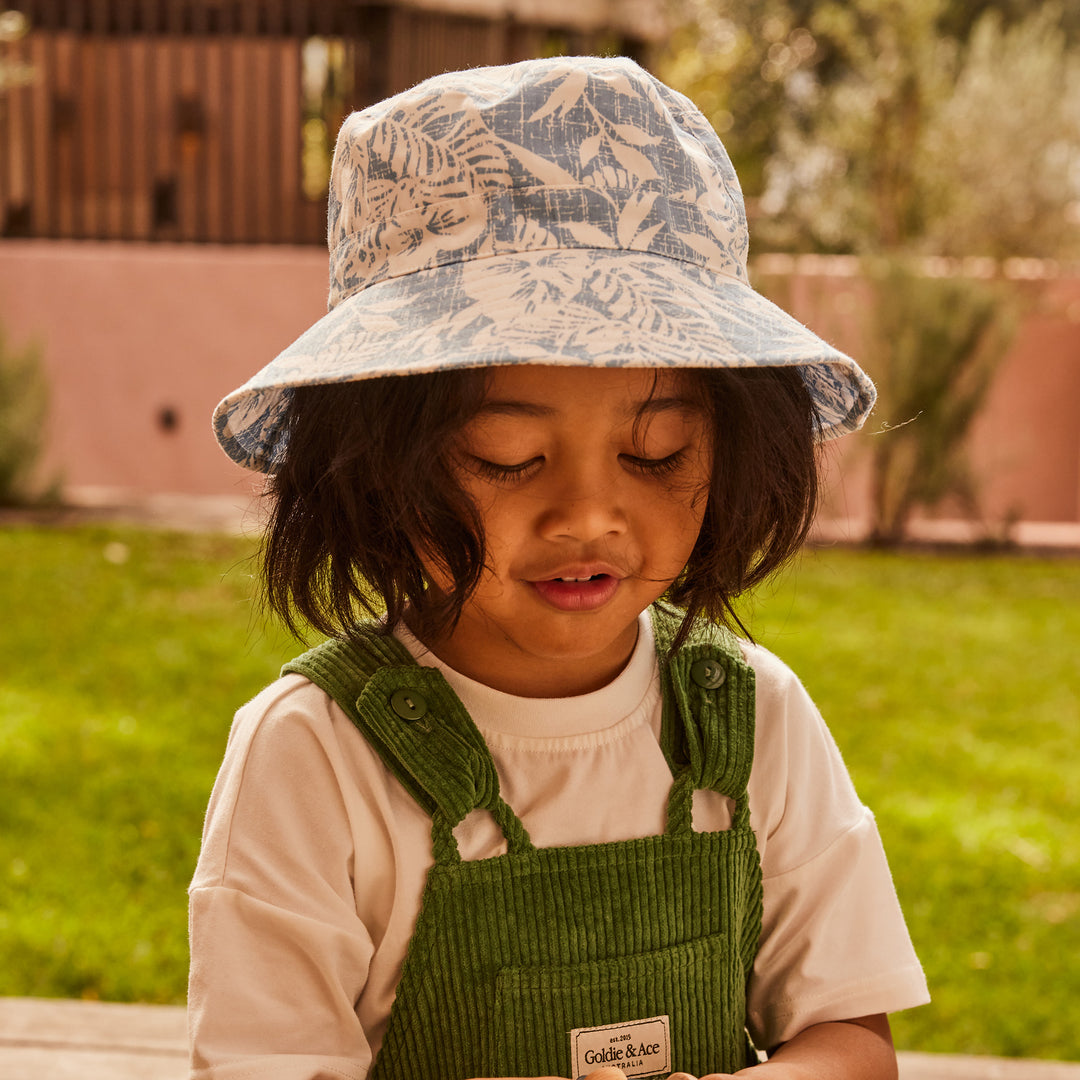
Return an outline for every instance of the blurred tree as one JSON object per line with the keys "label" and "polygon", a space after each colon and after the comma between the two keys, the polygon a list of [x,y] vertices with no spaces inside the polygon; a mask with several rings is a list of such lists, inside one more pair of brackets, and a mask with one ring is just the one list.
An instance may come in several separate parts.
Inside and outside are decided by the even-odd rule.
{"label": "blurred tree", "polygon": [[881,393],[873,451],[874,533],[881,542],[900,539],[910,512],[952,493],[977,517],[977,485],[963,459],[965,441],[1016,318],[1003,294],[979,279],[918,278],[911,261],[915,256],[1068,258],[1080,255],[1080,22],[1058,6],[1029,0],[821,0],[681,0],[682,28],[673,37],[665,74],[701,104],[724,138],[745,184],[754,245],[776,250],[852,253],[863,257],[876,301],[867,316],[866,343]]}
{"label": "blurred tree", "polygon": [[30,344],[19,350],[11,349],[0,326],[0,505],[13,506],[53,500],[57,495],[58,484],[55,480],[47,484],[41,482],[38,466],[45,439],[45,424],[48,406],[48,389],[38,349]]}
{"label": "blurred tree", "polygon": [[950,94],[932,113],[920,147],[926,208],[923,250],[952,255],[983,254],[1000,258],[1015,256],[1070,258],[1080,253],[1080,95],[1080,46],[1070,47],[1056,7],[1047,7],[1009,26],[992,10],[973,29]]}
{"label": "blurred tree", "polygon": [[812,13],[809,31],[841,60],[832,81],[796,95],[778,117],[773,144],[764,167],[765,186],[758,204],[757,236],[769,246],[791,249],[872,253],[902,251],[937,255],[1071,257],[1080,254],[1080,230],[1069,224],[1080,200],[1080,53],[1069,49],[1057,9],[1049,6],[1007,28],[995,10],[982,15],[963,44],[937,30],[944,0],[829,0]]}
{"label": "blurred tree", "polygon": [[678,0],[675,9],[676,29],[662,66],[665,79],[681,89],[697,103],[724,141],[750,204],[764,187],[764,167],[775,148],[776,130],[789,98],[816,82],[814,73],[821,59],[817,44],[807,27],[813,0]]}
{"label": "blurred tree", "polygon": [[[975,24],[984,13],[997,12],[1008,26],[1038,12],[1046,6],[1046,0],[951,0],[942,13],[941,31],[961,40],[967,40]],[[1071,45],[1080,44],[1080,5],[1070,3],[1061,9],[1062,28],[1066,31]]]}
{"label": "blurred tree", "polygon": [[1062,227],[1080,200],[1080,4],[1067,19],[1061,7],[1036,0],[824,0],[673,0],[677,25],[661,73],[698,103],[724,140],[742,182],[756,248],[850,252],[915,250],[933,254],[1067,256],[1080,252],[1080,230]]}
{"label": "blurred tree", "polygon": [[758,236],[777,247],[863,253],[902,250],[922,232],[924,177],[920,175],[919,144],[933,106],[947,99],[955,62],[955,43],[937,33],[937,22],[944,0],[853,0],[852,4],[827,0],[811,14],[810,33],[829,47],[838,62],[828,84],[812,77],[778,118],[773,149],[765,166],[766,186],[761,198]]}

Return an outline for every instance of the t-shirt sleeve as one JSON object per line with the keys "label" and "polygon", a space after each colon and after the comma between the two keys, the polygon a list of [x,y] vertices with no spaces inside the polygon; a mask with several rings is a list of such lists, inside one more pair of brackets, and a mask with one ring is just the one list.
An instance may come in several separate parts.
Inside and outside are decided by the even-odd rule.
{"label": "t-shirt sleeve", "polygon": [[750,785],[751,815],[762,859],[764,899],[762,933],[748,992],[748,1027],[758,1046],[772,1048],[815,1023],[892,1012],[926,1003],[929,999],[925,979],[908,934],[873,815],[859,800],[837,748],[816,707],[792,672],[765,650],[749,646],[747,654],[757,673],[757,728],[754,769]]}
{"label": "t-shirt sleeve", "polygon": [[366,1075],[372,1055],[355,1007],[365,981],[374,945],[359,915],[354,890],[355,859],[348,808],[340,794],[343,777],[328,719],[293,703],[296,677],[274,686],[238,713],[207,815],[200,858],[190,892],[191,970],[188,996],[193,1079],[234,1080],[251,1077],[269,1080],[359,1080]]}

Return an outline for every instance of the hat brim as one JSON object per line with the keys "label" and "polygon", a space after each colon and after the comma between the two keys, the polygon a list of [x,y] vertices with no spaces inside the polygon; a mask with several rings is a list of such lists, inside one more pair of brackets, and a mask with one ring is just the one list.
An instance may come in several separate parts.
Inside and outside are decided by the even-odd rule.
{"label": "hat brim", "polygon": [[540,364],[609,367],[732,368],[798,366],[816,405],[822,441],[860,428],[877,396],[871,381],[851,358],[838,351],[744,282],[672,258],[634,251],[566,248],[476,258],[377,282],[342,301],[243,386],[221,401],[214,413],[215,434],[227,455],[244,467],[271,473],[285,450],[284,421],[291,388],[495,365]]}

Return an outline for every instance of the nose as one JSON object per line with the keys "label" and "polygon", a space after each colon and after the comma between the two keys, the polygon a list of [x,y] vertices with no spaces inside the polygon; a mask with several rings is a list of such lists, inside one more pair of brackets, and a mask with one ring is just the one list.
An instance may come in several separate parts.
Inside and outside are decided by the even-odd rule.
{"label": "nose", "polygon": [[540,532],[544,539],[590,542],[623,534],[628,526],[619,479],[606,469],[591,467],[583,462],[576,462],[551,477],[540,519]]}

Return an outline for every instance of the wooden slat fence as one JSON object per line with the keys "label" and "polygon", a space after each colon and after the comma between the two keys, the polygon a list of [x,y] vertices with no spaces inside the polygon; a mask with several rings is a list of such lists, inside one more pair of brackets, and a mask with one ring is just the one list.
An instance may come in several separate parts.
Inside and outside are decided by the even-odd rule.
{"label": "wooden slat fence", "polygon": [[[510,61],[554,51],[584,51],[613,45],[611,38],[501,19],[486,20],[390,5],[321,0],[0,0],[28,17],[31,30],[17,42],[0,43],[0,63],[32,68],[30,82],[0,90],[0,236],[88,239],[196,241],[231,243],[322,243],[325,231],[326,193],[304,184],[304,123],[303,50],[310,38],[336,42],[340,62],[333,94],[323,100],[322,117],[330,143],[343,115],[445,69]],[[640,52],[639,43],[620,39],[614,46],[632,54]]]}

